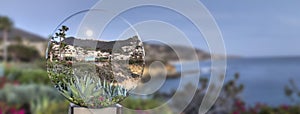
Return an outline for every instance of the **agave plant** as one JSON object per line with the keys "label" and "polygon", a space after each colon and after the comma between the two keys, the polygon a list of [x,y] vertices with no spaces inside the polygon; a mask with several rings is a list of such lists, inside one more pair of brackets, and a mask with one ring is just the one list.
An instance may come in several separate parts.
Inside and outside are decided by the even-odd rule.
{"label": "agave plant", "polygon": [[[81,106],[88,107],[103,107],[112,105],[122,100],[127,96],[128,90],[124,88],[125,87],[119,85],[115,85],[111,82],[105,81],[107,80],[102,80],[98,77],[96,73],[85,72],[78,75],[74,72],[82,72],[78,69],[73,69],[72,71],[72,75],[66,76],[64,74],[64,78],[58,78],[62,80],[58,82],[55,85],[58,90],[69,100],[74,103]],[[56,78],[62,76],[54,75],[52,76]],[[82,76],[80,75],[85,74]]]}

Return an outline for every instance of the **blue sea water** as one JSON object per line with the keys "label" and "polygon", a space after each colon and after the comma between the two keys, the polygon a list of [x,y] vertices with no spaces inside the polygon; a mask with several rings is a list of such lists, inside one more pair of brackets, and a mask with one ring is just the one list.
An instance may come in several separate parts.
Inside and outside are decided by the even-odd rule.
{"label": "blue sea water", "polygon": [[1,62],[0,65],[0,77],[4,76],[4,66]]}
{"label": "blue sea water", "polygon": [[[286,104],[291,104],[292,102],[285,95],[284,90],[284,86],[290,83],[289,80],[293,79],[300,89],[300,57],[283,57],[281,58],[243,58],[231,59],[227,60],[227,68],[225,82],[231,79],[234,79],[234,74],[239,72],[240,76],[238,83],[243,84],[245,87],[241,97],[246,101],[247,105],[253,105],[257,103],[264,103],[272,106],[276,106]],[[169,92],[172,90],[177,89],[180,79],[167,79],[163,86],[161,87],[160,91],[165,92]],[[210,61],[200,62],[199,64],[200,68],[204,71],[209,71],[210,65]],[[201,76],[209,78],[210,74],[209,72],[205,73],[205,72],[201,74]],[[182,78],[186,78],[191,80],[196,79],[191,76],[182,76]],[[180,70],[180,66],[178,64],[176,69]],[[188,83],[187,81],[183,83]]]}

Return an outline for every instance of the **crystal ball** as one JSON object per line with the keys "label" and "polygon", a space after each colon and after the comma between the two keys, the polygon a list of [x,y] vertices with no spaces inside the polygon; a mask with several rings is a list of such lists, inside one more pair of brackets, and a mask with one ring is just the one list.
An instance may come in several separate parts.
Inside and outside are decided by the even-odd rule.
{"label": "crystal ball", "polygon": [[[47,69],[48,75],[54,86],[63,96],[71,102],[79,106],[86,107],[98,108],[110,106],[119,103],[129,95],[130,91],[134,89],[141,79],[143,73],[145,57],[143,45],[139,37],[135,35],[121,40],[115,40],[107,41],[96,39],[82,38],[68,34],[72,28],[67,25],[60,25],[51,37],[48,45],[46,59],[47,57]],[[92,30],[87,30],[85,34],[89,36],[94,34]]]}

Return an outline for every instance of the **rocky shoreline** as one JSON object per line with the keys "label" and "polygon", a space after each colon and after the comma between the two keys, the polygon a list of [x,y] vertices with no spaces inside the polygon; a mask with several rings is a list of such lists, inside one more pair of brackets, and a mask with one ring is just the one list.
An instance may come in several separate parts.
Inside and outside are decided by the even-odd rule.
{"label": "rocky shoreline", "polygon": [[[166,75],[166,78],[177,78],[181,76],[181,73],[177,71],[176,70],[175,66],[174,66],[170,64],[166,64],[165,67],[166,72],[167,72],[165,76],[163,75],[150,75],[152,76],[156,76],[164,78]],[[149,70],[149,66],[145,66],[147,67],[144,67],[143,78],[146,78],[150,76]],[[151,69],[151,74],[160,74],[164,72],[165,71],[163,71],[160,69]]]}

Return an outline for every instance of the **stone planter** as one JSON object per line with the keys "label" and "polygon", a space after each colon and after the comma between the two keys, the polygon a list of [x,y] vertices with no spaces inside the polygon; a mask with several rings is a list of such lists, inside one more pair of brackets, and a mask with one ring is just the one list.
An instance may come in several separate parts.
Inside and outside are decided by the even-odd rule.
{"label": "stone planter", "polygon": [[71,103],[69,107],[69,114],[122,114],[122,106],[118,104],[117,104],[114,106],[108,107],[97,109],[87,108],[78,106]]}

